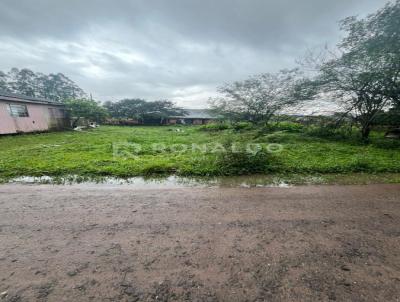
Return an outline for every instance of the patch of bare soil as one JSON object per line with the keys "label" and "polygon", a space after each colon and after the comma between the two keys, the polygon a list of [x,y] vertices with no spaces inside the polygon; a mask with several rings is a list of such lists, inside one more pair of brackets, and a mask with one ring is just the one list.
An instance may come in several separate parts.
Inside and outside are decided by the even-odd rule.
{"label": "patch of bare soil", "polygon": [[313,186],[286,188],[170,189],[150,190],[125,187],[21,185],[1,185],[0,193],[0,301],[263,301],[400,301],[400,185],[336,186]]}

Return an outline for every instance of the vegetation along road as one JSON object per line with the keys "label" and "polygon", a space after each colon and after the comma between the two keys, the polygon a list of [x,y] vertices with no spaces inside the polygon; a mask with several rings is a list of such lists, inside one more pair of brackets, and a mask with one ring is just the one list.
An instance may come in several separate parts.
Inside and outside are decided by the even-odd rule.
{"label": "vegetation along road", "polygon": [[[321,129],[312,126],[306,127],[300,124],[291,122],[273,123],[267,130],[245,123],[235,125],[219,124],[204,126],[125,127],[105,126],[92,130],[77,132],[72,131],[53,133],[0,137],[0,178],[4,181],[21,176],[69,176],[96,177],[107,176],[126,177],[144,175],[176,174],[190,176],[203,175],[231,175],[260,173],[265,174],[278,173],[286,175],[292,173],[312,174],[325,173],[348,173],[361,172],[370,174],[383,172],[400,173],[400,141],[385,139],[381,132],[372,132],[369,144],[365,144],[358,139],[351,136],[340,137],[336,132],[331,136],[321,133]],[[237,153],[228,152],[224,153],[212,152],[218,146],[227,146],[227,151],[235,143],[239,145],[241,152]],[[250,143],[260,145],[261,151],[256,154],[245,152],[245,146]],[[267,150],[270,145],[280,147],[272,153]],[[192,149],[192,143],[198,144],[199,148]],[[204,145],[208,146],[208,150],[201,149]]]}

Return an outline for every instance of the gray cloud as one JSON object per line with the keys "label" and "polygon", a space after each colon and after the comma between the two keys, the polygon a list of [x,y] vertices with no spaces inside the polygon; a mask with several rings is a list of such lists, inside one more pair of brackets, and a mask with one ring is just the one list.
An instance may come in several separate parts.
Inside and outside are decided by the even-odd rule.
{"label": "gray cloud", "polygon": [[0,4],[0,63],[3,70],[13,67],[26,67],[43,72],[64,72],[83,88],[101,100],[115,100],[125,97],[141,97],[151,99],[170,98],[187,107],[201,107],[205,105],[207,98],[215,93],[215,88],[221,83],[243,78],[251,74],[276,70],[294,65],[294,61],[308,48],[328,42],[334,45],[339,38],[338,20],[350,15],[364,15],[384,5],[382,0],[227,0],[171,0],[139,1],[73,0],[65,1],[43,0],[2,0]]}

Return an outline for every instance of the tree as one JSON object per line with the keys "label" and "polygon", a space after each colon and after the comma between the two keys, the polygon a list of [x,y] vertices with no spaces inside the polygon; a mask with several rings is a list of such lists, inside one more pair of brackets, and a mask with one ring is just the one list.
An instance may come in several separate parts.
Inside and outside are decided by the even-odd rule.
{"label": "tree", "polygon": [[181,108],[177,107],[173,102],[166,100],[159,100],[151,102],[144,102],[141,118],[143,122],[154,123],[162,123],[164,119],[170,116],[181,116],[185,114],[185,111]]}
{"label": "tree", "polygon": [[111,102],[106,102],[104,106],[110,113],[112,117],[120,119],[128,119],[128,118],[140,120],[144,122],[155,123],[160,123],[165,118],[172,115],[182,115],[186,112],[184,110],[176,106],[173,102],[166,100],[152,101],[152,102],[141,99],[124,99],[115,103]]}
{"label": "tree", "polygon": [[9,89],[7,81],[7,75],[1,71],[0,72],[0,91],[7,92],[9,92]]}
{"label": "tree", "polygon": [[252,76],[243,81],[239,81],[227,84],[218,88],[218,92],[223,96],[210,100],[214,111],[233,119],[244,119],[255,123],[262,122],[268,123],[268,122],[276,112],[297,104],[297,100],[293,97],[295,94],[294,90],[298,81],[301,81],[301,72],[297,69],[291,70],[283,70],[275,74],[268,73]]}
{"label": "tree", "polygon": [[143,113],[143,108],[146,101],[142,99],[124,99],[117,102],[111,102],[109,101],[104,104],[104,107],[108,110],[110,114],[113,118],[122,119],[139,119]]}
{"label": "tree", "polygon": [[60,72],[56,74],[50,74],[48,75],[40,74],[38,78],[39,80],[39,86],[37,92],[41,97],[48,99],[59,101],[61,102],[68,99],[76,99],[85,98],[87,95],[81,88],[70,79]]}
{"label": "tree", "polygon": [[400,0],[387,3],[383,8],[363,19],[359,20],[355,17],[350,17],[342,21],[342,27],[348,34],[343,40],[340,46],[349,55],[369,58],[371,70],[381,82],[380,84],[381,94],[395,104],[400,104],[400,7]]}
{"label": "tree", "polygon": [[314,98],[319,97],[321,93],[335,98],[344,108],[346,113],[354,114],[354,119],[360,124],[362,139],[368,140],[372,125],[380,112],[390,107],[394,102],[398,102],[400,90],[400,39],[399,34],[400,1],[388,4],[384,8],[364,19],[359,20],[355,17],[349,17],[341,22],[341,28],[348,34],[339,45],[340,54],[332,57],[320,64],[318,75],[311,80],[302,84],[315,87],[308,90]]}
{"label": "tree", "polygon": [[382,126],[390,126],[395,127],[399,125],[400,125],[400,107],[394,107],[389,110],[388,111],[379,113],[374,123],[374,124]]}
{"label": "tree", "polygon": [[61,73],[47,75],[40,73],[36,73],[28,69],[22,69],[12,68],[8,73],[0,72],[0,90],[13,93],[26,95],[28,96],[48,99],[61,102],[68,99],[77,98],[85,98],[87,95],[80,87],[67,77]]}
{"label": "tree", "polygon": [[96,101],[87,99],[70,99],[65,102],[67,110],[69,115],[72,120],[72,126],[75,128],[80,120],[83,119],[99,122],[103,121],[108,115],[107,110],[103,107],[99,105]]}
{"label": "tree", "polygon": [[38,81],[36,74],[32,71],[28,69],[22,69],[20,70],[16,68],[12,68],[8,74],[9,82],[9,86],[11,91],[28,96],[35,97],[37,93],[36,92],[38,85]]}
{"label": "tree", "polygon": [[321,74],[315,82],[319,87],[321,91],[330,95],[337,99],[343,108],[345,112],[353,114],[355,120],[360,124],[362,137],[364,140],[368,140],[372,125],[378,113],[385,109],[389,103],[389,99],[382,94],[382,86],[381,77],[371,70],[371,63],[368,57],[360,58],[351,55],[343,54],[340,58],[332,60],[324,65],[321,69]]}

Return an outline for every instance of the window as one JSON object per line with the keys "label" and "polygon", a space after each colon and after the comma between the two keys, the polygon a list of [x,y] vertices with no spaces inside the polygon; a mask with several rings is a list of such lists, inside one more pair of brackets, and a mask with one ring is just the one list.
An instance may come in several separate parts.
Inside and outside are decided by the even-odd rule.
{"label": "window", "polygon": [[26,105],[16,104],[9,104],[9,112],[12,117],[29,117],[29,112],[28,114],[27,106]]}

